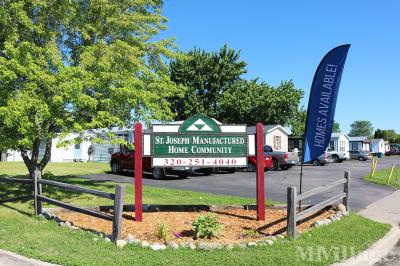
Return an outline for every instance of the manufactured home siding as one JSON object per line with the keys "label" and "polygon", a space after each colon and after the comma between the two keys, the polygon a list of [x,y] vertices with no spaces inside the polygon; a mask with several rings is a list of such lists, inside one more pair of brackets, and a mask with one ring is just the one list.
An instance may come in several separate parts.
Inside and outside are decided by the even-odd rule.
{"label": "manufactured home siding", "polygon": [[[265,135],[265,143],[266,145],[270,145],[275,151],[275,149],[280,151],[288,151],[288,136],[278,128],[277,128],[266,134]],[[275,137],[280,137],[280,148],[278,149],[275,146]]]}

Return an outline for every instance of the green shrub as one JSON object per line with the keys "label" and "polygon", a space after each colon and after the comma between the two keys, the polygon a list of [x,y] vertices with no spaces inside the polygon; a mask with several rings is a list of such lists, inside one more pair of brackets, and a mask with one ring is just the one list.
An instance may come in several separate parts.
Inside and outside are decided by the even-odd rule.
{"label": "green shrub", "polygon": [[164,241],[165,243],[168,239],[168,229],[166,224],[162,223],[158,226],[157,232],[157,236],[159,239]]}
{"label": "green shrub", "polygon": [[242,235],[244,236],[242,237],[250,238],[254,238],[258,236],[259,234],[259,232],[257,230],[253,229],[245,229]]}
{"label": "green shrub", "polygon": [[198,238],[206,238],[210,239],[210,238],[218,236],[222,227],[218,220],[215,216],[211,215],[207,215],[205,216],[201,216],[196,218],[192,224],[195,235]]}

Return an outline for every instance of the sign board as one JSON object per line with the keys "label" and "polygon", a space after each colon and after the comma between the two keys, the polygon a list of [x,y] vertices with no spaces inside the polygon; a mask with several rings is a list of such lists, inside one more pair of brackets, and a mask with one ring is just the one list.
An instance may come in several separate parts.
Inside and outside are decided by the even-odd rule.
{"label": "sign board", "polygon": [[223,167],[247,166],[248,144],[249,139],[246,133],[246,125],[223,125],[218,123],[213,119],[203,115],[195,115],[186,120],[180,125],[173,124],[163,125],[153,125],[151,134],[144,137],[144,155],[150,155],[152,158],[152,166],[165,167],[187,166],[210,167],[216,166]]}

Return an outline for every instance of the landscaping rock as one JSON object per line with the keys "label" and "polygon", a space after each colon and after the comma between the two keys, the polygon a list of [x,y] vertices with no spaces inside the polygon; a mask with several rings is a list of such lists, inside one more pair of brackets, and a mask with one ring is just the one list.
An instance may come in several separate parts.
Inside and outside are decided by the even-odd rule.
{"label": "landscaping rock", "polygon": [[126,239],[127,243],[130,244],[140,244],[140,240],[135,238],[133,235],[129,234],[128,235]]}
{"label": "landscaping rock", "polygon": [[70,229],[75,230],[79,229],[79,228],[75,226],[71,226]]}
{"label": "landscaping rock", "polygon": [[96,238],[93,238],[94,241],[98,241],[100,239]]}
{"label": "landscaping rock", "polygon": [[342,211],[342,215],[344,216],[348,216],[349,214],[349,212],[347,211]]}
{"label": "landscaping rock", "polygon": [[116,243],[117,247],[122,248],[127,244],[127,241],[123,240],[117,240]]}
{"label": "landscaping rock", "polygon": [[179,248],[179,244],[175,242],[169,241],[168,243],[167,241],[167,246],[173,249],[178,249]]}
{"label": "landscaping rock", "polygon": [[66,227],[71,227],[72,225],[72,223],[68,221],[66,221],[65,224]]}
{"label": "landscaping rock", "polygon": [[246,249],[247,247],[247,245],[243,243],[241,243],[237,246],[243,249]]}
{"label": "landscaping rock", "polygon": [[131,238],[129,239],[127,239],[127,243],[129,244],[133,244],[137,245],[140,244],[141,241],[139,239]]}
{"label": "landscaping rock", "polygon": [[103,239],[106,241],[104,242],[109,242],[107,243],[111,242],[111,239],[107,237]]}
{"label": "landscaping rock", "polygon": [[220,244],[216,242],[201,242],[198,244],[198,248],[202,250],[209,250],[218,249],[222,247],[221,244]]}
{"label": "landscaping rock", "polygon": [[268,236],[267,235],[266,240],[276,241],[277,238],[274,236]]}
{"label": "landscaping rock", "polygon": [[166,247],[164,244],[155,243],[155,244],[150,245],[150,248],[155,251],[159,250],[163,250],[167,248]]}
{"label": "landscaping rock", "polygon": [[66,226],[64,222],[60,222],[59,224],[61,227],[65,227]]}
{"label": "landscaping rock", "polygon": [[269,245],[273,245],[274,243],[274,241],[270,240],[265,240],[264,242],[268,244]]}
{"label": "landscaping rock", "polygon": [[338,204],[337,207],[338,210],[342,212],[345,211],[347,211],[346,206],[342,204]]}
{"label": "landscaping rock", "polygon": [[286,237],[280,234],[279,234],[275,236],[277,237],[275,238],[279,238],[282,239]]}
{"label": "landscaping rock", "polygon": [[189,243],[184,241],[185,242],[181,242],[180,245],[182,248],[188,248],[189,247]]}
{"label": "landscaping rock", "polygon": [[189,246],[189,247],[191,250],[195,250],[196,249],[196,245],[194,243],[190,243]]}
{"label": "landscaping rock", "polygon": [[141,244],[142,247],[149,247],[150,246],[149,242],[145,241],[144,240]]}
{"label": "landscaping rock", "polygon": [[226,248],[224,249],[231,250],[235,247],[234,246],[233,244],[226,244],[224,247]]}
{"label": "landscaping rock", "polygon": [[248,242],[247,245],[249,247],[255,246],[258,244],[254,242]]}

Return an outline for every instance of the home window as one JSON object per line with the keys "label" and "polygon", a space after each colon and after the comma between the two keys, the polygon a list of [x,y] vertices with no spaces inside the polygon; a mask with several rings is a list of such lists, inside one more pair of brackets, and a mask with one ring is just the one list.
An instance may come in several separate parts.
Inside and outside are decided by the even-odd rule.
{"label": "home window", "polygon": [[345,152],[345,141],[340,141],[340,146],[339,151],[341,152]]}
{"label": "home window", "polygon": [[274,149],[277,150],[281,150],[281,136],[274,136]]}
{"label": "home window", "polygon": [[351,142],[351,150],[355,151],[359,150],[358,147],[358,142]]}

